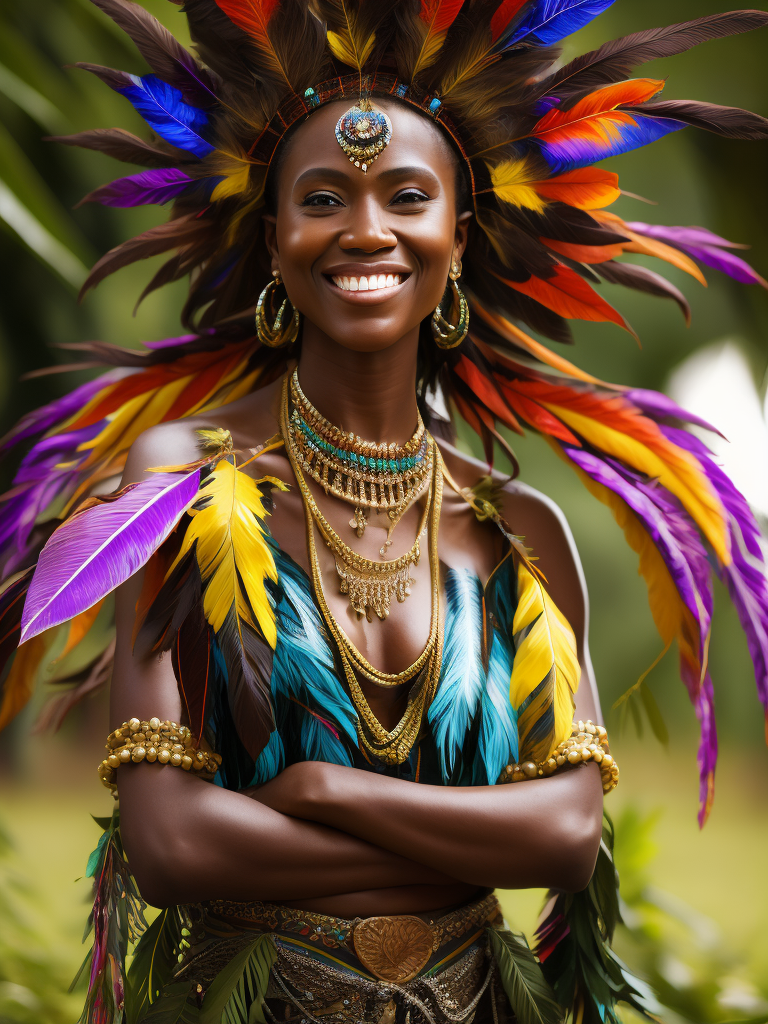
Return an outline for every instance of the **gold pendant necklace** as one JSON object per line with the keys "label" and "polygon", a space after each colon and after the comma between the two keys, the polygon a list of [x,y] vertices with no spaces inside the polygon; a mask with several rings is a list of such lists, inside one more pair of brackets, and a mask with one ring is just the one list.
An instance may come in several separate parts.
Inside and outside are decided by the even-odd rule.
{"label": "gold pendant necklace", "polygon": [[[373,759],[392,765],[403,763],[408,757],[420,733],[424,717],[436,693],[440,678],[442,662],[442,629],[440,624],[438,535],[442,496],[442,462],[439,451],[432,441],[434,448],[432,490],[428,528],[431,589],[431,614],[429,639],[421,655],[409,668],[397,674],[380,672],[362,656],[336,620],[325,599],[314,535],[315,520],[308,499],[312,497],[303,478],[300,465],[289,441],[286,446],[304,503],[308,550],[314,591],[327,628],[338,648],[351,698],[358,715],[357,730],[361,749]],[[393,730],[387,730],[381,725],[371,709],[359,684],[356,672],[380,687],[395,687],[414,680],[403,716]],[[281,412],[281,426],[285,438],[289,438],[288,381],[286,377]]]}

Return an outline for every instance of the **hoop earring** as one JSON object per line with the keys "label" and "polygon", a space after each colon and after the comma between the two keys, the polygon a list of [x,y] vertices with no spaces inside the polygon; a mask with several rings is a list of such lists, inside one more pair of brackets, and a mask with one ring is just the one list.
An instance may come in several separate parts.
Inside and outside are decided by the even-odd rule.
{"label": "hoop earring", "polygon": [[[298,336],[300,321],[299,311],[293,306],[287,296],[283,301],[271,326],[267,321],[266,305],[270,314],[273,308],[274,291],[283,282],[279,271],[273,271],[273,278],[265,287],[260,295],[256,306],[255,317],[255,324],[257,336],[261,344],[274,348],[295,343]],[[288,313],[289,306],[292,313]]]}
{"label": "hoop earring", "polygon": [[435,342],[440,348],[449,349],[456,347],[461,344],[468,332],[469,326],[469,308],[465,297],[457,283],[462,271],[461,261],[453,258],[449,275],[449,287],[452,294],[449,320],[443,311],[441,303],[436,308],[431,319],[431,329]]}

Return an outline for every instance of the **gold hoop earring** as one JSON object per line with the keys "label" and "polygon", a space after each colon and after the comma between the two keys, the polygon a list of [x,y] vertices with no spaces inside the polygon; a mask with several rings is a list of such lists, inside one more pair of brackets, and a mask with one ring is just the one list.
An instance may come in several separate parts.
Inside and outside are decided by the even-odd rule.
{"label": "gold hoop earring", "polygon": [[469,324],[469,308],[465,297],[457,283],[457,279],[461,276],[462,268],[461,260],[453,257],[449,274],[449,285],[452,295],[448,319],[442,308],[442,301],[436,308],[431,319],[431,329],[435,342],[440,348],[449,349],[456,347],[461,344],[468,332]]}
{"label": "gold hoop earring", "polygon": [[[265,287],[260,295],[256,306],[255,317],[255,324],[257,336],[260,343],[268,347],[278,347],[295,343],[298,336],[300,321],[299,311],[293,306],[287,296],[283,301],[271,326],[268,322],[265,306],[268,306],[268,312],[272,313],[274,292],[282,282],[279,270],[273,272],[273,278]],[[291,314],[287,313],[290,306]]]}

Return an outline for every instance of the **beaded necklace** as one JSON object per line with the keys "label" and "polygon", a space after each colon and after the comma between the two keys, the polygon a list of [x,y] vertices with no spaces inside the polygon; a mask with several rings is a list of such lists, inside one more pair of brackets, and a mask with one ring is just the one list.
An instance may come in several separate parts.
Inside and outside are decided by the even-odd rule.
{"label": "beaded necklace", "polygon": [[416,433],[403,445],[369,442],[330,423],[303,394],[296,369],[290,378],[290,393],[293,409],[290,418],[290,432],[301,468],[329,493],[355,506],[354,514],[349,524],[361,538],[366,528],[368,510],[386,512],[389,521],[387,537],[380,551],[383,558],[391,544],[392,532],[406,510],[423,492],[431,472],[430,450],[424,425],[419,413]]}

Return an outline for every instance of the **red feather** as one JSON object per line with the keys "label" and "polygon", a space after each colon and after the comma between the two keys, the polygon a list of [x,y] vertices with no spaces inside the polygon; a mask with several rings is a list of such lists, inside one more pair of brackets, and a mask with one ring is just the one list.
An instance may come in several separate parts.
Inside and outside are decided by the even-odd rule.
{"label": "red feather", "polygon": [[510,23],[528,1],[529,0],[504,0],[497,9],[491,21],[491,31],[492,41],[495,42],[502,34]]}
{"label": "red feather", "polygon": [[421,0],[420,17],[428,26],[428,31],[435,34],[446,31],[454,21],[464,3],[464,0]]}
{"label": "red feather", "polygon": [[285,80],[292,92],[291,83],[282,61],[269,37],[269,24],[281,0],[216,0],[217,5],[231,21],[250,36],[259,47],[271,70]]}
{"label": "red feather", "polygon": [[602,322],[609,321],[622,327],[635,337],[635,333],[618,311],[596,293],[590,285],[570,268],[563,266],[557,266],[554,275],[547,279],[532,277],[526,282],[518,282],[498,277],[509,287],[531,298],[565,318]]}

